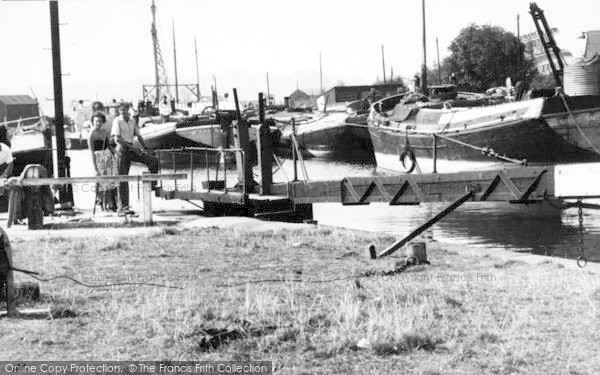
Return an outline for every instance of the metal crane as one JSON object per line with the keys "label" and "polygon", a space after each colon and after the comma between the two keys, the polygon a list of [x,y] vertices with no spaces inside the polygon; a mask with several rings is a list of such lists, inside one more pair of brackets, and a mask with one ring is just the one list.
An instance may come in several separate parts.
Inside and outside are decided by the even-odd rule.
{"label": "metal crane", "polygon": [[563,86],[562,78],[564,66],[564,61],[560,50],[555,41],[551,30],[545,18],[543,10],[540,9],[534,1],[530,5],[530,13],[532,16],[537,32],[540,37],[540,41],[543,47],[558,86]]}
{"label": "metal crane", "polygon": [[154,0],[152,0],[151,13],[152,11],[152,23],[151,30],[153,46],[155,69],[155,86],[156,93],[154,103],[158,105],[161,96],[165,96],[170,97],[170,92],[167,77],[167,75],[161,50],[157,35],[156,22],[156,8]]}

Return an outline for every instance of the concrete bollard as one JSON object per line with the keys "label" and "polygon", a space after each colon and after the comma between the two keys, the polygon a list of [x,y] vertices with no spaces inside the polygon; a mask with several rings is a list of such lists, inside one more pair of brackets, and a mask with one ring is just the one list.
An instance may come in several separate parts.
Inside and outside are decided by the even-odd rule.
{"label": "concrete bollard", "polygon": [[406,252],[407,260],[413,258],[416,264],[427,263],[426,246],[425,242],[412,242],[406,245]]}

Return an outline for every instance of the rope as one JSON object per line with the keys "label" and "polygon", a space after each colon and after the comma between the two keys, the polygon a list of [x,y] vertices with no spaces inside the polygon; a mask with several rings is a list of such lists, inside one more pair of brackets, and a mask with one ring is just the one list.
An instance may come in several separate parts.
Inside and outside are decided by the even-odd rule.
{"label": "rope", "polygon": [[102,288],[116,286],[134,285],[141,286],[151,286],[168,288],[177,289],[184,289],[183,287],[166,285],[167,284],[161,284],[138,282],[125,282],[121,283],[99,284],[88,284],[80,281],[68,275],[60,275],[47,278],[38,277],[28,272],[24,272],[23,270],[13,269],[14,271],[22,272],[31,277],[37,280],[44,282],[48,282],[59,279],[65,279],[70,280],[75,283],[88,288]]}
{"label": "rope", "polygon": [[584,139],[596,153],[600,154],[600,150],[593,144],[585,134],[577,121],[568,104],[565,97],[564,93],[560,92],[559,97],[560,97],[562,102],[568,113],[572,118],[577,128],[581,135]]}
{"label": "rope", "polygon": [[[363,278],[371,278],[377,276],[381,276],[381,277],[398,275],[403,272],[408,268],[417,264],[415,259],[411,256],[405,263],[390,271],[369,271],[356,275],[322,279],[311,279],[305,280],[294,278],[264,279],[255,279],[233,284],[219,284],[215,287],[223,287],[227,288],[236,287],[253,284],[272,283],[297,282],[300,283],[327,283],[339,281],[356,280]],[[424,262],[424,264],[429,264],[429,262]]]}
{"label": "rope", "polygon": [[517,164],[526,165],[526,159],[521,160],[513,158],[508,157],[497,153],[490,147],[481,147],[466,143],[443,135],[437,132],[436,136],[448,141],[453,142],[466,147],[479,151],[483,154],[490,157],[494,157],[499,159]]}
{"label": "rope", "polygon": [[283,163],[285,163],[285,159],[284,162],[280,162],[278,158],[274,153],[273,156],[278,166],[278,168],[272,173],[274,174],[278,171],[279,171],[280,169],[288,183],[289,182],[291,181],[289,179],[283,168]]}

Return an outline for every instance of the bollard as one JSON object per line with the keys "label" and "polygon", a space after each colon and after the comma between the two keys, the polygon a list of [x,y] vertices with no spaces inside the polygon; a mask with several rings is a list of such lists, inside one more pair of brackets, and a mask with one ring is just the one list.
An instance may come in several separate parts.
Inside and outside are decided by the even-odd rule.
{"label": "bollard", "polygon": [[420,264],[427,263],[426,246],[425,242],[412,242],[406,245],[406,252],[407,260],[413,258],[415,264]]}

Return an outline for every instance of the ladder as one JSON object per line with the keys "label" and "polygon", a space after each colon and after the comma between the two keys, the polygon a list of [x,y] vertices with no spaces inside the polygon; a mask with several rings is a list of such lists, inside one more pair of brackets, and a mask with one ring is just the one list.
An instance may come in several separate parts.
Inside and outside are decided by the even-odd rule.
{"label": "ladder", "polygon": [[557,84],[558,86],[562,86],[562,77],[564,66],[563,58],[560,50],[555,41],[550,28],[545,18],[543,10],[540,9],[534,1],[530,5],[530,13],[532,16],[538,34],[551,68]]}

